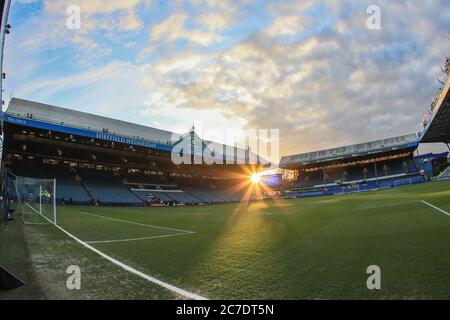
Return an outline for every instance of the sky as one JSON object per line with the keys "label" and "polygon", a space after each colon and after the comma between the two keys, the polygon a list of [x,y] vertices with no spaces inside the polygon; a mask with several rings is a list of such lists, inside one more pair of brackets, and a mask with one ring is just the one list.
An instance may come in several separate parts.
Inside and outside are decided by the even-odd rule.
{"label": "sky", "polygon": [[[420,131],[422,117],[440,86],[436,79],[446,80],[441,70],[445,55],[450,55],[450,7],[447,0],[397,1],[387,0],[369,1],[319,0],[284,1],[246,0],[13,0],[10,16],[11,34],[7,36],[5,59],[5,98],[18,97],[92,113],[181,133],[187,132],[194,124],[202,137],[209,138],[207,129],[280,129],[280,155],[287,155],[362,142]],[[80,8],[80,28],[67,28],[67,22],[71,17],[67,10],[73,4]],[[380,10],[379,29],[368,28],[367,21],[373,14],[366,9],[375,4]]]}

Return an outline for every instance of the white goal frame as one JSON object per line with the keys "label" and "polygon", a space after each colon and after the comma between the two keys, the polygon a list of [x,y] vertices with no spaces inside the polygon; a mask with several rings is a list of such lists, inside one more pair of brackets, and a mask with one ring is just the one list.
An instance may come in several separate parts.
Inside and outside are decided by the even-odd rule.
{"label": "white goal frame", "polygon": [[57,225],[57,211],[56,207],[57,203],[56,185],[57,181],[56,178],[52,179],[45,179],[35,178],[38,181],[40,180],[42,181],[47,180],[48,182],[52,180],[53,186],[52,204],[53,206],[53,221],[47,217],[43,214],[42,195],[42,182],[39,186],[39,211],[34,208],[28,203],[20,198],[22,196],[19,191],[18,185],[17,178],[34,179],[34,178],[22,177],[15,176],[16,180],[14,182],[15,189],[17,200],[17,204],[21,206],[21,217],[23,224],[40,225],[48,225],[45,223],[27,222],[24,217],[23,206],[27,206],[51,224]]}
{"label": "white goal frame", "polygon": [[[412,184],[412,178],[405,178],[407,179],[395,180],[394,183],[394,187],[396,188],[400,186],[407,186],[407,185],[411,186]],[[409,182],[406,182],[407,181]]]}

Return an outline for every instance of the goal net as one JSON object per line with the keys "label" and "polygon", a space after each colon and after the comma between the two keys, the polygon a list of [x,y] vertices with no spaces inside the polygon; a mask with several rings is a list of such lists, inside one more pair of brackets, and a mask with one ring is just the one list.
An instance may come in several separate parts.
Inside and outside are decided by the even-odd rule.
{"label": "goal net", "polygon": [[15,208],[14,210],[19,214],[25,224],[56,224],[56,179],[45,179],[31,178],[16,176],[14,180],[14,187],[15,195],[12,196],[10,200],[12,203],[16,200],[15,206],[10,206]]}

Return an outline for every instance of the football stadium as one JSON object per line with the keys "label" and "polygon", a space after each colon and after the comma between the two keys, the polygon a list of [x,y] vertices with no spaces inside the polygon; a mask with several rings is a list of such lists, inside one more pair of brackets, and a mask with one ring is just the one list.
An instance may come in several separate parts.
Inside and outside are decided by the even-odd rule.
{"label": "football stadium", "polygon": [[[450,181],[449,152],[418,153],[419,146],[434,143],[444,144],[450,152],[450,65],[448,57],[445,66],[446,81],[437,95],[421,132],[408,131],[401,135],[385,134],[385,138],[282,156],[272,171],[274,164],[248,146],[229,145],[201,139],[194,126],[183,134],[54,105],[12,96],[1,116],[2,144],[1,171],[2,227],[0,231],[0,299],[165,299],[188,300],[221,299],[278,300],[314,299],[450,299],[450,251]],[[2,39],[8,35],[8,1],[2,15]],[[370,288],[371,270],[381,270],[381,279]],[[69,283],[68,277],[78,268],[82,278]],[[184,158],[183,162],[175,163],[173,157]]]}

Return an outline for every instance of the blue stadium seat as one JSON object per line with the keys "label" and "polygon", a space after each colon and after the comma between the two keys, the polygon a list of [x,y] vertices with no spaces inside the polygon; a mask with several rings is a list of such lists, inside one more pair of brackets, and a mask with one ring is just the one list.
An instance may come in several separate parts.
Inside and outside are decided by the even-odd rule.
{"label": "blue stadium seat", "polygon": [[94,200],[104,205],[143,205],[142,200],[134,194],[121,182],[121,178],[112,174],[112,172],[93,170],[95,169],[82,169],[78,171],[82,178],[82,182]]}

